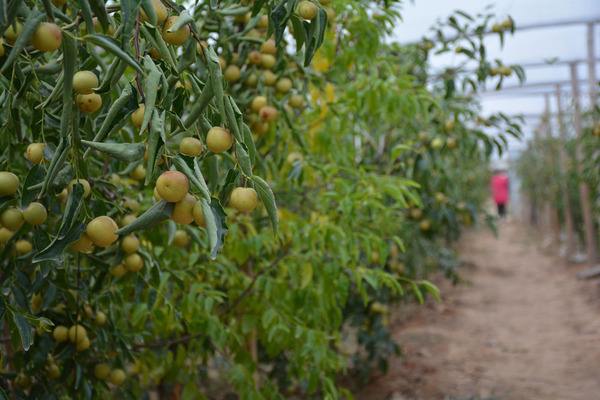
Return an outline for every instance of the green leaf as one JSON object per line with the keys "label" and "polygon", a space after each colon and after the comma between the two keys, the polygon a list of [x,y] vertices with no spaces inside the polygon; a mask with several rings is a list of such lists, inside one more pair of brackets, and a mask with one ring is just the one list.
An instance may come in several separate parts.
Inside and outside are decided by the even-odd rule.
{"label": "green leaf", "polygon": [[30,169],[28,174],[23,185],[23,190],[21,198],[21,207],[25,208],[33,201],[36,199],[40,187],[39,184],[43,182],[45,176],[45,172],[43,168],[39,165],[35,165]]}
{"label": "green leaf", "polygon": [[143,70],[139,64],[132,56],[121,49],[117,42],[113,39],[107,36],[98,34],[89,34],[83,37],[83,41],[84,40],[101,47],[119,58],[132,67],[141,74],[143,74]]}
{"label": "green leaf", "polygon": [[226,215],[222,207],[216,198],[212,198],[210,204],[204,197],[201,201],[203,211],[206,223],[206,228],[208,233],[210,250],[210,258],[214,260],[222,247],[224,242],[224,238],[227,232]]}
{"label": "green leaf", "polygon": [[301,282],[300,287],[303,289],[307,287],[312,281],[313,275],[313,268],[311,263],[307,262],[302,266],[301,275]]}
{"label": "green leaf", "polygon": [[147,147],[148,145],[148,158],[146,164],[146,173],[145,184],[147,185],[151,182],[153,178],[157,160],[159,156],[159,150],[164,144],[163,138],[164,136],[164,130],[165,110],[161,113],[155,110],[152,117],[152,122],[148,136]]}
{"label": "green leaf", "polygon": [[94,137],[94,142],[102,142],[115,130],[120,126],[126,122],[126,117],[132,112],[138,108],[136,97],[131,86],[126,86],[117,99],[113,102],[106,115],[97,133]]}
{"label": "green leaf", "polygon": [[31,346],[34,342],[33,329],[25,317],[17,313],[13,312],[13,321],[16,327],[18,332],[21,339],[22,346],[24,351],[28,351]]}
{"label": "green leaf", "polygon": [[29,42],[38,25],[45,19],[46,15],[38,10],[35,9],[29,12],[22,31],[17,38],[12,49],[4,61],[4,63],[0,69],[0,73],[6,71],[16,59],[21,52]]}
{"label": "green leaf", "polygon": [[144,132],[148,125],[152,116],[154,110],[159,84],[161,80],[162,74],[150,57],[147,54],[144,58],[144,66],[148,72],[148,75],[144,81],[144,97],[145,95],[144,104],[145,108],[143,120],[140,130],[140,134]]}
{"label": "green leaf", "polygon": [[103,0],[88,0],[88,1],[95,16],[96,16],[102,27],[104,32],[107,32],[109,25],[109,20],[105,5]]}
{"label": "green leaf", "polygon": [[127,143],[105,142],[97,142],[82,140],[81,143],[96,150],[100,151],[120,160],[132,162],[133,161],[138,161],[144,157],[145,147],[143,143]]}
{"label": "green leaf", "polygon": [[178,30],[184,26],[188,24],[194,25],[194,20],[192,16],[188,13],[185,11],[181,13],[180,13],[174,24],[170,27],[167,31],[172,33]]}
{"label": "green leaf", "polygon": [[86,29],[88,33],[94,32],[94,29],[92,13],[88,0],[77,0],[78,3],[86,25]]}
{"label": "green leaf", "polygon": [[276,234],[278,230],[278,219],[277,208],[276,204],[275,197],[268,183],[258,176],[255,175],[250,178],[253,182],[259,196],[261,200],[265,206],[268,214],[270,218],[272,227]]}
{"label": "green leaf", "polygon": [[69,135],[69,127],[73,124],[72,120],[73,110],[73,75],[74,77],[77,61],[77,47],[74,39],[70,35],[65,35],[62,42],[63,52],[63,105],[60,128],[61,130],[61,137],[66,139]]}
{"label": "green leaf", "polygon": [[184,173],[188,178],[193,186],[199,191],[206,200],[210,199],[210,193],[203,176],[200,170],[199,165],[196,167],[197,163],[196,159],[194,168],[190,167],[185,159],[181,155],[177,155],[172,159],[174,164],[180,172]]}
{"label": "green leaf", "polygon": [[252,176],[252,166],[249,155],[245,148],[244,143],[236,142],[235,148],[235,152],[237,160],[242,171],[246,176]]}
{"label": "green leaf", "polygon": [[169,203],[162,200],[155,204],[138,217],[132,223],[121,228],[117,232],[118,235],[124,236],[139,230],[147,229],[169,218],[173,210],[173,203]]}

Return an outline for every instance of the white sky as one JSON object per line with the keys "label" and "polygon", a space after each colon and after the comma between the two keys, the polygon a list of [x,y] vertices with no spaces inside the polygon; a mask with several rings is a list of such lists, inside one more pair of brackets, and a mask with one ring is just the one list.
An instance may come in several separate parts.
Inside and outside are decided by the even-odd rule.
{"label": "white sky", "polygon": [[[404,21],[395,29],[395,39],[400,42],[409,42],[417,40],[425,35],[438,18],[444,18],[457,9],[473,14],[483,11],[486,5],[493,4],[495,13],[499,15],[499,21],[508,14],[514,18],[517,28],[515,35],[506,37],[504,49],[500,49],[498,37],[488,36],[486,40],[490,57],[503,59],[504,64],[539,62],[556,57],[561,60],[586,59],[586,25],[577,25],[531,30],[518,32],[519,25],[567,20],[600,18],[600,0],[500,0],[490,1],[468,0],[407,0],[403,7],[402,14]],[[503,111],[510,114],[525,113],[540,114],[544,108],[544,97],[487,96],[481,99],[484,113]],[[526,69],[528,83],[570,79],[568,66],[549,67]],[[432,60],[433,66],[441,68],[453,65],[455,55],[449,54]],[[600,24],[595,27],[596,58],[600,58]],[[587,79],[587,66],[581,65],[579,69],[580,79]],[[526,134],[531,134],[532,127],[537,124],[537,120],[529,120],[530,124],[526,128]],[[517,81],[505,80],[505,84],[511,85]],[[554,100],[550,104],[555,107]],[[584,85],[583,90],[588,90]],[[541,89],[531,89],[537,91]]]}

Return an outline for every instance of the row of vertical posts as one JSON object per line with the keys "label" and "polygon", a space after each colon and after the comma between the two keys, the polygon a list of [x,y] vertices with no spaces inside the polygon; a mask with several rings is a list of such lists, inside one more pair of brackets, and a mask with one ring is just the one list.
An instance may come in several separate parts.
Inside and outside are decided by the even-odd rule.
{"label": "row of vertical posts", "polygon": [[[566,235],[566,258],[572,257],[576,250],[576,239],[573,215],[573,207],[580,206],[583,219],[583,228],[587,262],[592,265],[598,262],[597,235],[595,231],[590,190],[587,183],[582,179],[579,183],[580,205],[573,205],[569,196],[567,170],[568,172],[568,156],[564,146],[567,142],[567,133],[565,124],[562,98],[560,85],[556,85],[555,92],[557,125],[561,145],[558,150],[558,160],[561,177],[560,186],[560,194],[564,208],[563,222]],[[582,124],[581,94],[577,66],[577,61],[569,64],[570,72],[570,80],[573,103],[573,122],[576,138],[576,148],[574,161],[579,177],[583,172],[583,164],[584,150],[582,146],[583,129]],[[590,107],[594,107],[597,100],[597,83],[595,63],[595,28],[594,23],[587,23],[587,53],[588,79]],[[552,236],[556,236],[557,225],[556,208],[549,207],[546,212],[546,218]],[[552,137],[550,118],[550,95],[546,94],[545,99],[545,122],[542,127],[546,132],[548,138]]]}

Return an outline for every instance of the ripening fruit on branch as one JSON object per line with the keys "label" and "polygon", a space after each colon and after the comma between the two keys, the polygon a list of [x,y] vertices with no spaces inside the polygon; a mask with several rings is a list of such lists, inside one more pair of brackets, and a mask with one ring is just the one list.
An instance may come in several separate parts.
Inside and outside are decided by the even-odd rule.
{"label": "ripening fruit on branch", "polygon": [[114,385],[119,386],[123,384],[126,379],[126,373],[121,369],[116,369],[111,371],[109,377],[108,376],[108,381]]}
{"label": "ripening fruit on branch", "polygon": [[[157,24],[162,25],[168,17],[168,11],[166,7],[161,0],[151,0],[151,5],[157,18]],[[147,22],[149,21],[148,17],[144,11],[144,10],[140,8],[140,17],[143,22]]]}
{"label": "ripening fruit on branch", "polygon": [[193,218],[195,222],[198,226],[204,227],[205,223],[204,212],[202,207],[202,203],[199,199],[194,205],[192,212]]}
{"label": "ripening fruit on branch", "polygon": [[106,324],[107,320],[106,314],[104,312],[100,311],[97,311],[94,320],[95,325],[102,326]]}
{"label": "ripening fruit on branch", "polygon": [[8,26],[4,33],[4,37],[8,43],[12,45],[16,41],[17,37],[21,34],[22,30],[22,25],[19,21],[15,21],[15,23]]}
{"label": "ripening fruit on branch", "polygon": [[104,363],[101,363],[94,366],[94,375],[97,379],[102,380],[103,380],[107,379],[111,371],[110,366]]}
{"label": "ripening fruit on branch", "polygon": [[15,244],[15,247],[17,254],[22,255],[26,254],[31,252],[33,248],[31,243],[27,240],[21,239],[22,240],[18,240]]}
{"label": "ripening fruit on branch", "polygon": [[276,84],[276,90],[280,93],[286,93],[290,91],[292,87],[292,81],[288,78],[283,78],[279,79]]}
{"label": "ripening fruit on branch", "polygon": [[186,175],[178,171],[166,171],[160,175],[156,182],[156,190],[161,198],[168,202],[179,202],[185,197],[189,190],[189,181]]}
{"label": "ripening fruit on branch", "polygon": [[14,234],[14,232],[10,231],[10,230],[4,227],[0,227],[0,245],[4,245],[6,243],[11,239]]}
{"label": "ripening fruit on branch", "polygon": [[110,273],[116,278],[119,278],[123,276],[127,273],[127,270],[123,264],[118,264],[110,269]]}
{"label": "ripening fruit on branch", "polygon": [[183,26],[176,31],[172,32],[169,32],[169,29],[174,25],[178,18],[178,16],[170,16],[165,21],[162,33],[163,39],[168,43],[174,45],[181,45],[186,42],[190,35],[190,28],[187,24]]}
{"label": "ripening fruit on branch", "polygon": [[67,327],[59,325],[54,328],[53,333],[53,337],[56,342],[64,342],[70,339],[68,335],[69,331]]}
{"label": "ripening fruit on branch", "polygon": [[131,214],[126,214],[121,220],[121,226],[125,226],[130,224],[134,222],[137,218],[135,215]]}
{"label": "ripening fruit on branch", "polygon": [[277,52],[276,42],[272,39],[270,39],[261,44],[260,51],[261,53],[266,54],[275,55]]}
{"label": "ripening fruit on branch", "polygon": [[79,352],[87,350],[90,347],[91,343],[88,337],[86,336],[81,340],[76,343],[76,351]]}
{"label": "ripening fruit on branch", "polygon": [[274,86],[277,80],[277,75],[275,75],[272,71],[268,70],[263,72],[262,77],[263,79],[263,83],[267,86]]}
{"label": "ripening fruit on branch", "polygon": [[42,296],[38,293],[37,293],[32,296],[31,303],[31,309],[33,313],[37,313],[41,310],[43,302],[43,300]]}
{"label": "ripening fruit on branch", "polygon": [[458,143],[457,139],[454,137],[448,137],[446,141],[446,145],[448,149],[454,149],[457,147]]}
{"label": "ripening fruit on branch", "polygon": [[441,138],[437,137],[431,141],[431,147],[436,150],[438,150],[442,148],[444,144],[444,142]]}
{"label": "ripening fruit on branch", "polygon": [[267,122],[272,122],[278,119],[278,111],[275,107],[269,106],[265,106],[260,109],[259,114],[260,117],[262,121]]}
{"label": "ripening fruit on branch", "polygon": [[228,66],[225,70],[223,74],[224,79],[229,82],[234,83],[232,82],[237,82],[240,78],[241,74],[240,70],[238,66],[233,64]]}
{"label": "ripening fruit on branch", "polygon": [[47,218],[47,211],[44,205],[38,202],[31,202],[23,212],[23,216],[26,222],[32,225],[39,225],[44,223]]}
{"label": "ripening fruit on branch", "polygon": [[86,198],[90,196],[91,192],[91,187],[89,183],[86,179],[80,178],[76,179],[71,180],[68,186],[68,192],[71,193],[75,184],[78,183],[82,185],[84,190],[84,195],[83,193],[84,198]]}
{"label": "ripening fruit on branch", "polygon": [[303,0],[298,3],[296,10],[296,13],[302,18],[308,20],[312,20],[317,16],[318,8],[315,4],[307,0]]}
{"label": "ripening fruit on branch", "polygon": [[87,333],[86,328],[81,325],[78,324],[71,326],[68,331],[68,336],[69,340],[73,343],[76,343],[82,340],[87,337]]}
{"label": "ripening fruit on branch", "polygon": [[263,68],[268,69],[272,69],[275,65],[277,60],[276,59],[273,55],[269,54],[263,54],[261,58],[261,64]]}
{"label": "ripening fruit on branch", "polygon": [[141,164],[140,164],[136,166],[136,167],[130,174],[131,178],[137,181],[142,181],[145,179],[146,175],[146,171],[145,167]]}
{"label": "ripening fruit on branch", "polygon": [[121,249],[122,249],[124,253],[129,254],[135,253],[139,248],[140,246],[140,241],[135,235],[131,234],[122,239],[121,245]]}
{"label": "ripening fruit on branch", "polygon": [[136,272],[140,271],[143,267],[144,265],[144,261],[142,257],[137,253],[135,253],[128,255],[124,260],[124,265],[128,271],[132,272]]}
{"label": "ripening fruit on branch", "polygon": [[193,213],[193,209],[197,201],[195,197],[191,194],[187,193],[183,199],[175,204],[171,215],[171,219],[175,222],[181,224],[190,224],[194,219]]}
{"label": "ripening fruit on branch", "polygon": [[229,205],[233,208],[239,211],[244,212],[250,212],[256,208],[258,201],[257,193],[253,188],[237,187],[232,192],[230,198]]}
{"label": "ripening fruit on branch", "polygon": [[444,129],[446,132],[450,132],[454,130],[455,126],[455,122],[453,119],[450,119],[446,120],[444,125]]}
{"label": "ripening fruit on branch", "polygon": [[135,127],[139,128],[142,126],[144,114],[145,112],[145,105],[143,104],[139,104],[139,106],[131,115],[131,119],[132,123]]}
{"label": "ripening fruit on branch", "polygon": [[89,222],[86,228],[86,233],[94,244],[95,245],[101,247],[108,247],[118,239],[117,231],[118,227],[115,221],[111,217],[105,216],[99,216]]}
{"label": "ripening fruit on branch", "polygon": [[430,230],[431,228],[431,223],[428,219],[424,219],[419,223],[419,227],[421,231],[426,232]]}
{"label": "ripening fruit on branch", "polygon": [[183,248],[188,246],[190,241],[189,235],[188,235],[186,231],[182,230],[177,230],[175,233],[173,240],[173,243],[175,246]]}
{"label": "ripening fruit on branch", "polygon": [[269,19],[267,15],[261,15],[261,16],[258,21],[257,25],[256,25],[258,29],[264,29],[268,28]]}
{"label": "ripening fruit on branch", "polygon": [[251,110],[258,113],[260,110],[268,104],[267,99],[265,96],[257,96],[252,99],[250,106]]}
{"label": "ripening fruit on branch", "polygon": [[194,157],[199,156],[202,152],[203,148],[203,144],[199,139],[192,137],[186,137],[181,140],[179,145],[179,149],[180,153],[185,155]]}
{"label": "ripening fruit on branch", "polygon": [[102,100],[101,96],[95,93],[89,94],[81,94],[77,95],[76,101],[79,108],[81,112],[88,113],[93,113],[99,110],[102,106]]}
{"label": "ripening fruit on branch", "polygon": [[19,184],[19,178],[14,174],[10,172],[6,171],[0,171],[0,197],[7,196],[12,196],[17,192]]}
{"label": "ripening fruit on branch", "polygon": [[0,223],[6,228],[14,232],[18,230],[22,226],[24,222],[23,216],[21,210],[11,207],[2,212],[0,216]]}
{"label": "ripening fruit on branch", "polygon": [[257,65],[261,64],[262,59],[262,55],[259,51],[253,50],[248,55],[248,62],[253,65]]}
{"label": "ripening fruit on branch", "polygon": [[62,42],[62,33],[59,27],[53,23],[43,22],[39,24],[32,37],[31,40],[33,47],[40,51],[44,52],[48,52],[53,51],[59,48]]}
{"label": "ripening fruit on branch", "polygon": [[229,131],[221,127],[212,127],[207,134],[206,140],[207,148],[212,152],[217,154],[228,150],[232,147],[233,143],[233,137]]}
{"label": "ripening fruit on branch", "polygon": [[4,42],[2,38],[0,38],[0,57],[3,57],[5,55]]}
{"label": "ripening fruit on branch", "polygon": [[99,86],[99,82],[97,76],[91,71],[83,70],[75,73],[73,77],[73,88],[77,94],[88,94],[93,93],[94,89],[95,89]]}
{"label": "ripening fruit on branch", "polygon": [[94,245],[92,241],[89,236],[85,233],[83,233],[78,240],[77,240],[70,245],[70,249],[75,252],[88,253],[92,251]]}
{"label": "ripening fruit on branch", "polygon": [[304,99],[301,95],[295,94],[290,97],[288,102],[291,107],[296,109],[300,109],[304,108]]}
{"label": "ripening fruit on branch", "polygon": [[26,157],[32,164],[37,164],[41,163],[44,159],[44,153],[45,143],[32,143],[28,145],[26,152]]}

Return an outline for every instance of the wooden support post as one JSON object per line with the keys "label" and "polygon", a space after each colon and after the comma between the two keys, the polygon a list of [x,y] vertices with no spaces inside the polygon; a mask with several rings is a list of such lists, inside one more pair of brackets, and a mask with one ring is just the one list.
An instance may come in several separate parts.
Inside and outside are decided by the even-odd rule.
{"label": "wooden support post", "polygon": [[557,84],[556,89],[557,119],[560,139],[559,148],[559,156],[560,180],[561,192],[564,210],[563,221],[564,219],[564,227],[566,235],[566,244],[565,255],[568,260],[572,256],[575,250],[575,237],[571,203],[568,185],[568,156],[566,151],[567,137],[566,129],[564,124],[561,94],[561,87]]}
{"label": "wooden support post", "polygon": [[[579,186],[580,200],[582,210],[584,226],[584,234],[586,245],[587,260],[589,264],[593,265],[596,261],[597,254],[596,249],[596,242],[593,221],[589,187],[585,181],[581,181]],[[578,77],[577,64],[570,64],[570,71],[572,86],[572,90],[574,114],[574,124],[576,136],[576,164],[579,176],[583,175],[582,161],[584,156],[581,144],[582,134],[583,134],[579,86],[578,81]]]}

